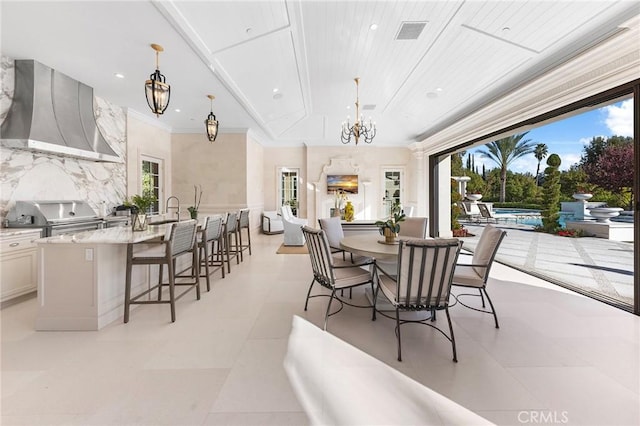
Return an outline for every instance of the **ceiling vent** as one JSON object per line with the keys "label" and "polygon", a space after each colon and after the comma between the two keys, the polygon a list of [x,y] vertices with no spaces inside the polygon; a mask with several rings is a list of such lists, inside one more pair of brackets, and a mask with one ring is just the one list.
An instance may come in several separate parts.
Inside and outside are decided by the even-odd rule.
{"label": "ceiling vent", "polygon": [[428,22],[402,22],[399,30],[395,38],[397,40],[417,40],[422,32],[427,23]]}
{"label": "ceiling vent", "polygon": [[369,111],[375,110],[376,106],[375,104],[366,104],[361,108],[364,110],[371,110]]}

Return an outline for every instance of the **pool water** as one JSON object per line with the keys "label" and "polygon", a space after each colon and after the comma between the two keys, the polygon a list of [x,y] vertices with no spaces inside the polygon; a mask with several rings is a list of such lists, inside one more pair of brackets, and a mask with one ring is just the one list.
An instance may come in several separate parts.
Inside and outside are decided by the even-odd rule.
{"label": "pool water", "polygon": [[[542,219],[539,215],[541,210],[525,209],[494,208],[494,213],[498,218],[502,215],[523,215],[517,218],[517,223],[520,224],[534,226],[542,226]],[[573,215],[570,213],[566,213],[560,212],[559,223],[562,228],[566,228],[566,220],[570,220]],[[525,215],[532,215],[528,217]]]}

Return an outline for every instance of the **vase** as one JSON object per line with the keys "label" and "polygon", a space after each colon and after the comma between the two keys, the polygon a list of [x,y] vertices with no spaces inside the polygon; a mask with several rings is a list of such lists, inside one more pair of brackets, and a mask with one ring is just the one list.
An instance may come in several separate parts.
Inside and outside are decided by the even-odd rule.
{"label": "vase", "polygon": [[588,193],[575,193],[571,196],[576,200],[585,202],[590,199],[592,198],[592,194]]}
{"label": "vase", "polygon": [[190,218],[193,219],[197,219],[198,217],[198,211],[196,210],[192,210],[188,211],[190,212]]}
{"label": "vase", "polygon": [[389,228],[385,228],[383,231],[383,234],[385,238],[385,243],[390,244],[396,243],[395,242],[395,240],[397,236],[397,234],[390,229]]}
{"label": "vase", "polygon": [[596,222],[601,223],[611,223],[610,219],[618,216],[623,209],[621,208],[601,207],[596,208],[591,208],[589,211],[592,217],[596,218]]}
{"label": "vase", "polygon": [[480,194],[474,193],[470,193],[465,196],[469,201],[475,202],[479,201],[482,197],[482,195]]}
{"label": "vase", "polygon": [[330,216],[333,217],[341,217],[341,212],[339,208],[331,208],[330,211]]}
{"label": "vase", "polygon": [[354,219],[354,208],[351,202],[349,201],[348,201],[345,207],[344,212],[344,217],[347,222],[352,222]]}
{"label": "vase", "polygon": [[147,230],[148,226],[147,219],[147,215],[145,214],[135,214],[133,215],[132,226],[132,230],[135,231],[143,231]]}

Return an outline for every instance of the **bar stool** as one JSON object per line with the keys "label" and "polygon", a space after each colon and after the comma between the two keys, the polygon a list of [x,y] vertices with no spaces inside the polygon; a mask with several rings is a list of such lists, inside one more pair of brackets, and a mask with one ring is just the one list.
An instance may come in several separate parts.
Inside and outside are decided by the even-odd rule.
{"label": "bar stool", "polygon": [[[197,300],[200,300],[199,267],[197,259],[196,238],[197,220],[172,223],[166,237],[158,243],[146,243],[135,246],[142,248],[134,252],[134,244],[128,244],[127,253],[126,285],[125,290],[124,323],[129,323],[130,304],[156,304],[169,303],[171,308],[171,321],[175,323],[175,302],[195,287]],[[131,298],[131,281],[132,269],[134,265],[155,265],[159,265],[159,277],[158,284]],[[184,254],[191,254],[195,266],[190,277],[194,281],[184,282],[176,282],[177,275],[175,271],[176,259]],[[158,288],[158,300],[138,300],[143,296]],[[169,287],[169,300],[162,300],[162,289],[165,285]],[[166,263],[168,270],[168,283],[163,283],[163,267]],[[175,292],[175,286],[186,286],[189,287],[176,297]]]}
{"label": "bar stool", "polygon": [[[240,263],[240,258],[238,252],[238,233],[237,235],[238,216],[236,212],[228,212],[224,225],[224,240],[227,268],[227,272],[231,273],[230,264],[231,257],[235,257],[237,265]],[[231,241],[233,236],[233,242]]]}
{"label": "bar stool", "polygon": [[221,269],[223,279],[225,276],[224,259],[223,224],[223,217],[220,215],[206,217],[203,229],[199,232],[198,241],[197,241],[200,266],[201,273],[203,265],[205,269],[205,274],[200,276],[206,276],[207,291],[210,291],[210,275],[217,270]]}
{"label": "bar stool", "polygon": [[[251,254],[251,243],[250,230],[249,209],[241,209],[239,212],[238,225],[238,229],[237,231],[239,239],[238,249],[240,254],[240,260],[243,261],[243,251],[248,250],[250,256]],[[247,239],[246,244],[243,243],[243,229],[246,229]]]}

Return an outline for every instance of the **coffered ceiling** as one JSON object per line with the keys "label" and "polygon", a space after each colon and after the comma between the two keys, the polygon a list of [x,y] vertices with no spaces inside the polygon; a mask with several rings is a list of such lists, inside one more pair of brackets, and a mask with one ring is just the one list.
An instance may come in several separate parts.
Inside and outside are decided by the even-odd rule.
{"label": "coffered ceiling", "polygon": [[[213,107],[223,133],[249,128],[264,146],[319,145],[340,145],[340,126],[347,116],[355,117],[356,76],[360,77],[360,102],[366,119],[371,115],[379,130],[373,144],[381,146],[407,146],[565,61],[621,30],[619,26],[640,12],[636,1],[318,1],[296,0],[237,1],[113,1],[35,2],[1,1],[1,55],[16,59],[35,59],[93,87],[96,95],[114,103],[137,111],[177,132],[203,133],[210,104],[207,94],[216,95]],[[155,58],[150,43],[160,43],[165,50],[160,56],[160,69],[172,87],[171,102],[165,115],[155,118],[145,103],[143,83],[154,70]]]}

